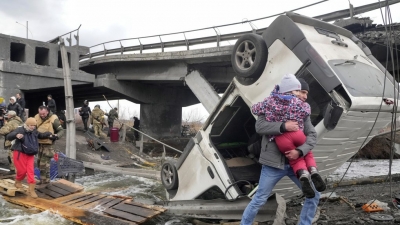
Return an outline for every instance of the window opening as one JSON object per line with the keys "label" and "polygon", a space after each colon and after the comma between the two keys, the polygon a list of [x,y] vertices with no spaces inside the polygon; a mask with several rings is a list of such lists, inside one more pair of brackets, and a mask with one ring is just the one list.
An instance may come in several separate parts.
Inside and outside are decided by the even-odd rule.
{"label": "window opening", "polygon": [[25,55],[25,44],[17,43],[11,43],[10,54],[10,60],[16,62],[26,62]]}
{"label": "window opening", "polygon": [[49,64],[49,49],[41,47],[36,47],[35,52],[35,64],[39,65],[48,66]]}

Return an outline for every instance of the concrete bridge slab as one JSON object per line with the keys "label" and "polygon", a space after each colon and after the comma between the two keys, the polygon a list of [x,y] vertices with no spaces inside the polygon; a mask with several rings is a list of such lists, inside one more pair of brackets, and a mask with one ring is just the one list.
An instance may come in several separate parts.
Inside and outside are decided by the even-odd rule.
{"label": "concrete bridge slab", "polygon": [[195,96],[190,90],[189,88],[183,86],[183,81],[180,88],[172,87],[167,86],[162,84],[148,84],[139,82],[131,81],[121,81],[117,80],[113,74],[105,74],[97,77],[95,82],[94,87],[102,87],[110,89],[119,92],[125,98],[135,103],[156,104],[169,104],[178,105],[183,107],[199,103],[198,99]]}
{"label": "concrete bridge slab", "polygon": [[185,77],[185,81],[195,95],[210,114],[213,111],[215,107],[218,103],[220,98],[214,89],[204,77],[197,71],[193,71]]}

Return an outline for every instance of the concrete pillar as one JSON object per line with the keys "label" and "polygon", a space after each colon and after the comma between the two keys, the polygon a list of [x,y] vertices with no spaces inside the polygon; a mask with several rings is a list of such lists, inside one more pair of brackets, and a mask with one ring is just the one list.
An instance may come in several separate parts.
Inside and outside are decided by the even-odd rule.
{"label": "concrete pillar", "polygon": [[185,81],[186,83],[206,109],[210,114],[213,111],[215,107],[218,103],[220,98],[208,81],[197,71],[193,71],[185,77]]}
{"label": "concrete pillar", "polygon": [[[157,139],[167,137],[175,137],[180,136],[181,129],[182,113],[182,107],[177,105],[166,105],[158,103],[156,104],[141,104],[140,109],[140,126],[142,131],[147,134]],[[148,140],[145,136],[143,140]]]}

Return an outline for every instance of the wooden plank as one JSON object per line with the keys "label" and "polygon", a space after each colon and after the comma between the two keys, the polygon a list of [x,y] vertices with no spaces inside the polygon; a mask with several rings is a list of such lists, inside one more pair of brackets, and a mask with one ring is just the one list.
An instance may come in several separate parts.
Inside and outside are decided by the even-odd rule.
{"label": "wooden plank", "polygon": [[4,196],[4,199],[9,202],[27,207],[34,207],[42,211],[48,210],[65,218],[79,224],[90,225],[96,224],[123,225],[132,225],[137,224],[133,222],[111,217],[106,215],[97,214],[89,211],[73,207],[70,207],[56,202],[52,200],[48,200],[40,198],[32,199],[34,198],[27,198],[26,196],[16,197],[12,197]]}
{"label": "wooden plank", "polygon": [[76,189],[77,188],[71,187],[62,183],[56,182],[52,182],[51,184],[57,187],[72,193],[80,192]]}
{"label": "wooden plank", "polygon": [[66,204],[64,203],[75,201],[77,199],[82,198],[86,196],[93,194],[91,193],[87,192],[89,193],[83,193],[71,195],[71,197],[69,198],[63,198],[64,201],[61,202],[61,204]]}
{"label": "wooden plank", "polygon": [[58,193],[45,188],[41,188],[43,189],[38,189],[36,190],[47,195],[53,198],[57,198],[62,197],[62,195]]}
{"label": "wooden plank", "polygon": [[62,204],[69,202],[82,197],[87,195],[91,193],[74,193],[76,194],[67,195],[69,196],[64,196],[58,199],[54,200],[55,201],[60,202]]}
{"label": "wooden plank", "polygon": [[91,203],[86,205],[80,206],[79,207],[83,209],[92,209],[98,206],[104,205],[109,202],[115,199],[107,196],[103,196],[105,197],[96,202]]}
{"label": "wooden plank", "polygon": [[11,196],[15,196],[16,191],[17,192],[26,193],[28,186],[27,186],[23,184],[21,189],[20,187],[19,189],[14,186],[15,181],[8,179],[3,179],[1,180],[0,181],[0,192],[6,195]]}
{"label": "wooden plank", "polygon": [[121,203],[110,208],[115,209],[116,209],[121,211],[137,215],[143,217],[154,217],[152,216],[159,214],[157,213],[159,212],[144,208],[143,208],[139,206],[136,206],[128,204]]}
{"label": "wooden plank", "polygon": [[71,193],[75,193],[78,192],[76,188],[68,186],[64,184],[56,182],[54,182],[50,183],[54,186],[58,187],[58,188],[62,189]]}
{"label": "wooden plank", "polygon": [[91,198],[95,196],[94,194],[91,194],[87,195],[81,198],[76,199],[76,200],[71,201],[67,203],[64,204],[69,205],[70,205],[84,201]]}
{"label": "wooden plank", "polygon": [[38,196],[38,198],[45,198],[54,199],[45,194],[38,191],[36,191],[36,192]]}
{"label": "wooden plank", "polygon": [[121,218],[138,223],[142,223],[142,222],[146,221],[146,218],[128,213],[120,211],[110,208],[108,208],[103,212],[116,217]]}
{"label": "wooden plank", "polygon": [[157,206],[153,205],[151,206],[143,204],[138,202],[135,202],[131,199],[129,199],[123,202],[126,204],[130,204],[131,205],[138,206],[149,209],[158,211],[163,212],[167,211],[165,210],[167,209]]}
{"label": "wooden plank", "polygon": [[15,193],[16,189],[9,189],[2,187],[0,187],[0,193],[4,194],[5,195],[11,196],[15,196]]}
{"label": "wooden plank", "polygon": [[72,193],[68,191],[67,191],[56,186],[52,184],[50,184],[45,188],[50,190],[56,192],[62,195],[63,196],[69,195]]}
{"label": "wooden plank", "polygon": [[103,207],[108,208],[113,206],[123,201],[124,199],[117,198],[103,205]]}
{"label": "wooden plank", "polygon": [[[5,182],[5,184],[9,185],[11,187],[15,188],[14,183],[15,185],[15,181],[11,179],[3,179],[5,180],[1,180]],[[22,184],[22,187],[25,189],[29,188],[28,187],[28,185],[24,184]]]}
{"label": "wooden plank", "polygon": [[88,199],[84,201],[79,202],[71,204],[69,205],[76,207],[82,206],[88,204],[99,200],[100,199],[104,198],[104,196],[98,195],[94,195],[93,197]]}
{"label": "wooden plank", "polygon": [[[65,190],[75,193],[76,192],[83,191],[84,187],[77,184],[73,183],[63,179],[61,179],[56,182],[54,182],[54,185]],[[68,189],[69,188],[71,189]]]}

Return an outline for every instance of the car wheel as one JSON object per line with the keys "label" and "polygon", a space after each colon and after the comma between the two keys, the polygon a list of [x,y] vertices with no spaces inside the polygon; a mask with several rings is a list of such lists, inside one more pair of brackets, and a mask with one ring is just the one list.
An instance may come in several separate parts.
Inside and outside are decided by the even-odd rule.
{"label": "car wheel", "polygon": [[174,164],[170,162],[166,162],[162,165],[161,172],[161,180],[164,186],[167,190],[174,190],[178,188],[178,174],[176,168]]}
{"label": "car wheel", "polygon": [[268,58],[268,49],[264,40],[260,35],[252,34],[247,34],[239,38],[234,46],[233,51],[231,57],[231,61],[233,69],[236,72],[238,81],[243,84],[248,85],[248,83],[254,83],[260,76],[263,72]]}

